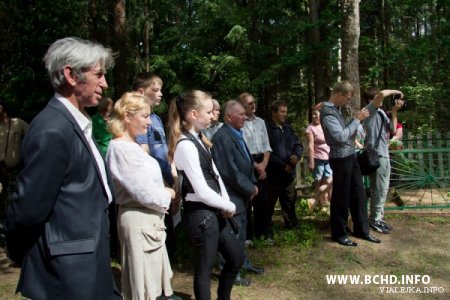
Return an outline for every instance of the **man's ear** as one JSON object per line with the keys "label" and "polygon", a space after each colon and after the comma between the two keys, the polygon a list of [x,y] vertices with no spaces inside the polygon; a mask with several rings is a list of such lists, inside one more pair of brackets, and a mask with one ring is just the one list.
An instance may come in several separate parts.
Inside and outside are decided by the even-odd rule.
{"label": "man's ear", "polygon": [[69,85],[74,86],[75,86],[77,82],[77,78],[72,68],[68,65],[66,65],[63,70],[63,73],[66,80]]}

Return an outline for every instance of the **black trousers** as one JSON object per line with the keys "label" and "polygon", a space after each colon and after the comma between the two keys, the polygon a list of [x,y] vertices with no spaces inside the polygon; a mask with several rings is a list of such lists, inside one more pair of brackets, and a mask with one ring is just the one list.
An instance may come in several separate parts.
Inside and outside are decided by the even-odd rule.
{"label": "black trousers", "polygon": [[270,223],[269,210],[269,205],[267,191],[267,180],[258,180],[257,184],[258,188],[258,195],[251,200],[248,206],[247,211],[247,239],[260,238],[265,237],[265,238],[269,237],[269,227]]}
{"label": "black trousers", "polygon": [[196,210],[191,210],[183,215],[183,222],[189,236],[194,244],[195,250],[194,287],[195,298],[199,300],[207,299],[211,299],[210,286],[212,270],[215,264],[217,257],[217,252],[220,252],[225,261],[222,271],[219,278],[218,295],[218,299],[230,299],[232,288],[236,277],[243,263],[244,257],[241,245],[231,227],[229,221],[218,216],[214,211],[205,209],[200,209]]}
{"label": "black trousers", "polygon": [[176,247],[176,237],[175,228],[173,225],[173,217],[170,211],[168,215],[167,213],[165,216],[164,222],[166,227],[166,239],[165,243],[170,261],[172,262],[174,258]]}
{"label": "black trousers", "polygon": [[[295,210],[296,198],[295,185],[295,181],[293,180],[289,182],[282,183],[274,181],[269,178],[267,182],[269,211],[269,220],[272,220],[276,203],[278,199],[279,199],[284,221],[285,228],[291,228],[297,226],[298,220]],[[272,231],[272,229],[269,230]]]}
{"label": "black trousers", "polygon": [[117,223],[118,207],[116,203],[112,201],[109,205],[108,210],[109,226],[110,244],[110,248],[111,258],[120,260],[120,243],[118,238]]}
{"label": "black trousers", "polygon": [[359,165],[355,154],[344,158],[334,158],[329,160],[333,173],[333,190],[330,207],[330,218],[331,234],[333,239],[337,239],[342,237],[347,236],[346,228],[348,225],[348,214],[349,208],[353,223],[355,235],[364,235],[369,233],[367,206],[365,190]]}
{"label": "black trousers", "polygon": [[[265,237],[265,238],[269,237],[269,229],[271,220],[269,216],[269,205],[267,193],[267,180],[266,179],[262,180],[258,180],[257,185],[259,191],[257,196],[252,199],[247,208],[247,239],[260,238]],[[254,154],[252,156],[255,162],[260,163],[264,157],[264,153]],[[255,177],[258,178],[259,174],[255,169]]]}

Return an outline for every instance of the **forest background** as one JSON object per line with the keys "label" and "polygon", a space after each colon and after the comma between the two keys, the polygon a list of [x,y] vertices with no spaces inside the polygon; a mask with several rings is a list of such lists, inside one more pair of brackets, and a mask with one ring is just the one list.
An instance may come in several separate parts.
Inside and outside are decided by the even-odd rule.
{"label": "forest background", "polygon": [[[311,104],[328,99],[330,89],[337,80],[350,79],[359,88],[347,112],[360,108],[360,91],[372,86],[402,90],[407,97],[408,107],[400,116],[407,132],[449,131],[450,83],[450,9],[450,0],[231,0],[70,0],[1,0],[0,6],[0,97],[5,100],[14,115],[30,121],[47,102],[53,93],[42,60],[50,44],[60,37],[73,36],[95,40],[113,49],[118,55],[114,69],[107,74],[109,86],[106,94],[116,100],[124,92],[130,89],[133,78],[140,71],[152,71],[162,77],[165,103],[160,109],[162,114],[171,98],[188,89],[201,89],[209,92],[222,103],[246,91],[253,93],[258,103],[259,116],[267,117],[270,103],[277,99],[289,102],[290,120],[300,133],[309,121],[309,111]],[[392,101],[386,100],[387,110]]]}

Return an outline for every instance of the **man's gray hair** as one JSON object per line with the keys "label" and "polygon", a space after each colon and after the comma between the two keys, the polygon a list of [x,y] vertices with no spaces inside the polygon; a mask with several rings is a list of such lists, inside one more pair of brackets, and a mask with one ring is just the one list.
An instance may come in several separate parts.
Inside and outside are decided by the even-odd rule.
{"label": "man's gray hair", "polygon": [[57,89],[64,85],[66,82],[64,75],[64,70],[65,66],[69,65],[79,80],[84,80],[83,72],[84,72],[94,67],[98,62],[105,71],[112,68],[114,65],[114,57],[111,49],[105,47],[98,43],[73,37],[67,37],[56,41],[50,46],[43,60],[49,75],[52,86]]}
{"label": "man's gray hair", "polygon": [[235,111],[236,106],[243,107],[242,104],[235,100],[228,100],[224,105],[224,115],[228,115],[227,114],[232,112]]}
{"label": "man's gray hair", "polygon": [[220,110],[220,102],[219,104],[218,100],[214,99],[212,99],[213,103],[213,106],[218,107],[219,107]]}

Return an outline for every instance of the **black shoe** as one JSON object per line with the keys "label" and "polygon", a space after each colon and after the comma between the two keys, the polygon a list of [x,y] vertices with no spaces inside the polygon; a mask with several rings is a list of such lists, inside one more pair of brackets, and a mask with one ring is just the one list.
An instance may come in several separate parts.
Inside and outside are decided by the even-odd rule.
{"label": "black shoe", "polygon": [[372,229],[380,233],[387,234],[391,233],[390,232],[390,231],[385,225],[380,222],[382,221],[373,221],[369,224]]}
{"label": "black shoe", "polygon": [[381,240],[374,237],[370,234],[366,234],[364,235],[354,235],[357,237],[364,240],[374,243],[381,243]]}
{"label": "black shoe", "polygon": [[183,298],[174,294],[172,295],[167,297],[166,295],[165,300],[183,300]]}
{"label": "black shoe", "polygon": [[352,241],[353,240],[351,240],[346,236],[343,237],[335,239],[332,239],[341,245],[346,246],[357,246],[357,243]]}
{"label": "black shoe", "polygon": [[264,268],[260,267],[257,267],[252,265],[252,266],[249,267],[245,269],[248,273],[249,272],[256,274],[264,274],[265,271]]}
{"label": "black shoe", "polygon": [[390,231],[394,230],[392,229],[394,228],[383,220],[380,220],[380,223],[386,228]]}
{"label": "black shoe", "polygon": [[183,298],[174,294],[170,295],[172,296],[166,296],[162,295],[158,297],[157,296],[157,300],[183,300]]}
{"label": "black shoe", "polygon": [[241,278],[240,273],[236,278],[234,282],[234,285],[239,286],[247,287],[251,285],[251,281],[248,279],[242,277]]}

